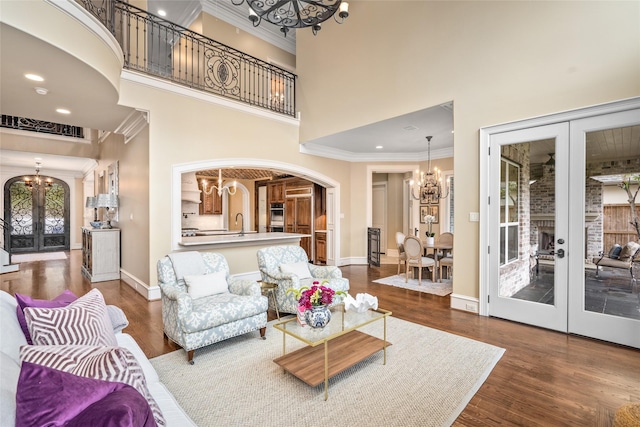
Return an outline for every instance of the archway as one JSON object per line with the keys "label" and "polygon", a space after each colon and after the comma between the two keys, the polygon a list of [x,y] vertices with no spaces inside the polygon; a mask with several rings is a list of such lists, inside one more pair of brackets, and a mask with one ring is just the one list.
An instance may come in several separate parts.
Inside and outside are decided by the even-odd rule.
{"label": "archway", "polygon": [[242,168],[272,169],[307,179],[326,188],[327,206],[327,265],[340,265],[340,223],[339,219],[340,207],[340,183],[329,177],[316,171],[298,165],[265,159],[234,158],[230,159],[213,159],[195,162],[173,165],[172,170],[171,228],[171,246],[173,251],[181,249],[179,242],[181,238],[181,182],[182,174],[201,170],[233,167]]}

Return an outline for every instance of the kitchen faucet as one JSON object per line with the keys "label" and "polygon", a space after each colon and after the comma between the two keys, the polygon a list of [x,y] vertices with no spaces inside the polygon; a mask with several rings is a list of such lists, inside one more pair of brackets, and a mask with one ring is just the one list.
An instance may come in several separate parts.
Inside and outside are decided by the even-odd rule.
{"label": "kitchen faucet", "polygon": [[245,233],[244,228],[243,214],[241,213],[237,213],[235,219],[235,224],[237,225],[238,216],[240,216],[242,221],[241,225],[241,229],[240,234],[242,237]]}

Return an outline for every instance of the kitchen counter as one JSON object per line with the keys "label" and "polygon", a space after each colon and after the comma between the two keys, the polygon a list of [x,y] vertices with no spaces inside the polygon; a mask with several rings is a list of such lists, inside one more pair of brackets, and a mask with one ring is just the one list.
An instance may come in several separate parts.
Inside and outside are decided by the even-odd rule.
{"label": "kitchen counter", "polygon": [[[195,233],[196,236],[206,236],[227,235],[238,235],[240,234],[240,230],[196,230]],[[252,231],[245,231],[245,234],[256,234],[258,233],[254,230],[250,230]]]}
{"label": "kitchen counter", "polygon": [[230,233],[221,234],[217,231],[218,234],[204,235],[198,235],[190,237],[182,237],[178,245],[194,250],[201,249],[208,246],[214,249],[228,247],[251,246],[268,246],[274,244],[285,244],[289,243],[298,244],[302,237],[309,237],[309,235],[305,234],[278,232],[246,232],[244,236],[240,236],[238,230]]}

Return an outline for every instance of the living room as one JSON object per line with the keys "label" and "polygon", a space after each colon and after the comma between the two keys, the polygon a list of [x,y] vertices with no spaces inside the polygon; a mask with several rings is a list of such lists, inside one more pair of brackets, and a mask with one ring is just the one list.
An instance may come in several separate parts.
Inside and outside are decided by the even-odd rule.
{"label": "living room", "polygon": [[[454,172],[458,183],[474,183],[459,186],[455,204],[456,255],[468,260],[468,268],[457,270],[453,282],[454,295],[449,303],[479,304],[480,259],[480,223],[469,221],[469,213],[480,212],[478,128],[638,96],[637,2],[578,3],[490,2],[352,2],[349,20],[343,25],[328,25],[315,37],[308,32],[298,32],[295,60],[301,121],[229,109],[204,96],[116,67],[104,73],[119,84],[112,85],[109,102],[115,108],[117,103],[149,112],[149,126],[126,144],[115,134],[90,145],[97,163],[93,180],[112,163],[119,162],[121,208],[118,226],[122,232],[122,275],[125,282],[150,289],[157,285],[156,261],[175,249],[175,196],[167,193],[176,186],[175,167],[197,168],[200,160],[209,158],[211,166],[226,166],[232,163],[269,167],[276,163],[307,171],[340,185],[337,201],[339,216],[335,264],[342,266],[366,263],[367,168],[392,163],[382,158],[360,162],[324,158],[301,152],[300,144],[349,129],[455,100]],[[42,18],[42,22],[27,23],[12,6],[3,5],[3,23],[23,30],[54,46],[56,54],[68,46],[55,35],[62,28],[74,28],[74,22],[58,21],[58,13],[42,2],[29,2],[27,15]],[[79,249],[84,203],[80,190],[73,193],[74,209],[72,244]],[[2,150],[47,152],[44,142],[12,140],[3,134]],[[73,61],[53,59],[47,67],[61,67],[64,76],[81,75],[81,70],[67,68]],[[94,109],[91,84],[81,89],[90,105],[74,104],[73,111]],[[10,110],[3,92],[2,113],[31,117],[34,110]],[[78,145],[64,144],[56,154],[77,155]],[[31,165],[10,172],[14,175],[33,173]],[[71,39],[84,39],[88,32],[83,28]],[[388,16],[403,16],[399,23],[389,21]],[[81,188],[83,177],[74,177],[77,189]],[[233,272],[239,274],[256,269],[252,266]],[[424,166],[424,161],[415,161],[415,166]],[[32,109],[39,100],[31,98]],[[42,119],[54,117],[47,112]],[[87,54],[85,61],[96,59]]]}

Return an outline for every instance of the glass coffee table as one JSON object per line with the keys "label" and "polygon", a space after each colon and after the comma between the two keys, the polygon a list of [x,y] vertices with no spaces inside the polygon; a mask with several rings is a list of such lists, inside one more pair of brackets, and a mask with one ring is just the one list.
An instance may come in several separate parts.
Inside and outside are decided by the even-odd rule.
{"label": "glass coffee table", "polygon": [[[325,328],[317,329],[300,325],[295,317],[274,324],[274,328],[283,332],[283,355],[273,360],[285,370],[311,386],[316,386],[324,382],[325,401],[328,399],[328,383],[329,379],[379,351],[383,351],[383,364],[386,364],[386,348],[392,344],[387,341],[387,319],[392,313],[384,309],[370,310],[360,313],[353,311],[345,311],[343,304],[332,307],[332,319]],[[360,327],[382,320],[383,340],[358,330]],[[286,339],[287,335],[305,343],[307,346],[286,354]]]}

